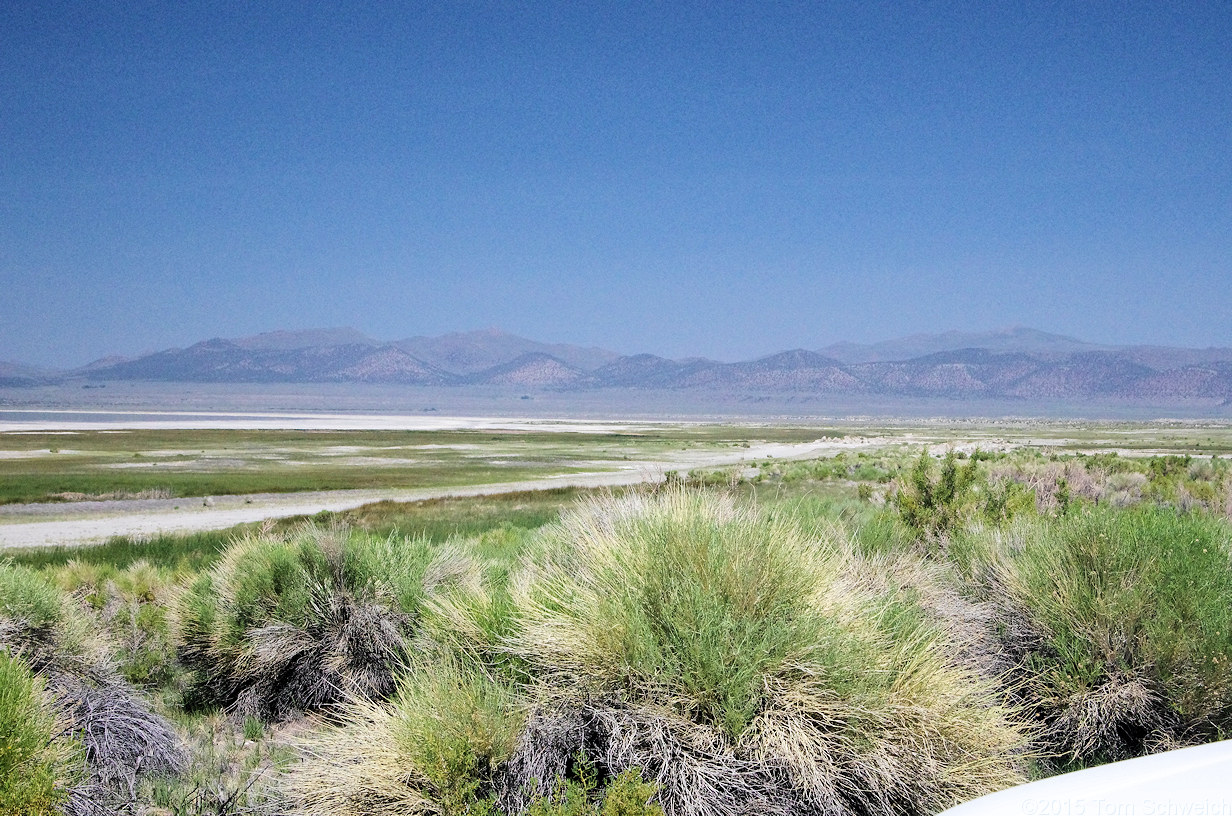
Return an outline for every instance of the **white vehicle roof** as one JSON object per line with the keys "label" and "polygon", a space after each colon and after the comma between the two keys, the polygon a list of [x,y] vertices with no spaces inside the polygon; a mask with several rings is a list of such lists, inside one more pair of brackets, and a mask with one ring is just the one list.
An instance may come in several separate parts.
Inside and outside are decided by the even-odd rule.
{"label": "white vehicle roof", "polygon": [[1109,764],[1025,784],[976,799],[945,811],[944,816],[1120,816],[1232,816],[1232,739]]}

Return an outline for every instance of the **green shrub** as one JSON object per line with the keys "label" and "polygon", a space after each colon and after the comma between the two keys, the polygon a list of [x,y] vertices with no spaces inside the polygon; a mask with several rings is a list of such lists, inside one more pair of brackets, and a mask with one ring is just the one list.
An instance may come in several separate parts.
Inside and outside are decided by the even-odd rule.
{"label": "green shrub", "polygon": [[176,587],[174,574],[143,561],[136,561],[121,569],[106,565],[71,560],[66,565],[48,570],[58,585],[96,613],[114,646],[119,672],[130,683],[150,687],[168,684],[176,674],[176,652],[170,624],[171,603]]}
{"label": "green shrub", "polygon": [[499,768],[511,756],[524,719],[513,688],[488,678],[478,667],[448,658],[416,664],[387,704],[354,700],[343,712],[343,726],[313,734],[303,745],[309,760],[289,769],[285,785],[298,812],[307,816],[333,816],[361,811],[374,816],[432,813],[454,816],[491,810]]}
{"label": "green shrub", "polygon": [[434,548],[423,539],[376,538],[339,528],[307,526],[283,536],[252,536],[236,541],[212,570],[200,577],[178,603],[180,656],[197,673],[196,698],[203,702],[233,706],[239,713],[279,720],[303,711],[315,710],[353,694],[379,699],[394,691],[394,671],[404,660],[427,586],[449,580],[451,576],[430,569]]}
{"label": "green shrub", "polygon": [[643,780],[641,769],[633,768],[620,773],[608,784],[603,793],[602,803],[599,810],[600,816],[662,816],[663,812],[662,807],[654,801],[658,787]]}
{"label": "green shrub", "polygon": [[643,780],[641,769],[632,768],[614,776],[600,791],[596,769],[579,755],[577,779],[565,779],[560,781],[550,795],[541,796],[533,800],[525,811],[526,816],[663,816],[663,808],[654,800],[658,787]]}
{"label": "green shrub", "polygon": [[41,575],[26,568],[0,563],[0,651],[21,656],[40,677],[40,683],[46,683],[48,696],[63,719],[63,727],[75,733],[84,765],[80,778],[64,791],[66,814],[94,814],[105,806],[118,812],[138,805],[134,798],[138,778],[152,774],[175,774],[183,767],[185,759],[178,735],[163,718],[151,712],[147,703],[116,676],[113,646],[94,618]]}
{"label": "green shrub", "polygon": [[959,464],[954,451],[948,451],[941,464],[939,475],[934,476],[934,463],[927,450],[922,451],[908,477],[894,494],[893,501],[904,522],[923,536],[933,539],[943,538],[963,520],[971,490],[977,478],[978,470],[977,460],[973,459],[965,466]]}
{"label": "green shrub", "polygon": [[71,671],[78,674],[96,673],[109,662],[109,644],[98,632],[97,623],[46,578],[33,570],[7,562],[0,562],[0,646],[21,654],[37,673],[52,669]]}
{"label": "green shrub", "polygon": [[983,490],[979,502],[980,514],[985,522],[995,525],[1002,525],[1023,514],[1030,513],[1036,509],[1037,500],[1034,492],[1022,483],[1009,479],[991,481]]}
{"label": "green shrub", "polygon": [[43,696],[43,686],[22,660],[0,649],[0,813],[16,816],[43,816],[57,813],[67,794],[66,786],[79,772],[79,755],[71,741],[60,736],[61,727],[54,711]]}
{"label": "green shrub", "polygon": [[807,812],[930,812],[1022,780],[1014,752],[1023,740],[982,680],[951,661],[952,644],[921,608],[903,593],[885,593],[874,571],[839,535],[813,541],[785,517],[775,518],[716,495],[672,490],[653,497],[637,496],[585,502],[542,533],[542,550],[513,586],[516,628],[508,644],[532,668],[534,708],[525,742],[510,763],[522,789],[567,777],[569,757],[579,749],[607,775],[640,767],[659,788],[658,799],[668,814],[783,810]]}
{"label": "green shrub", "polygon": [[1058,521],[1022,527],[1016,547],[1004,548],[991,585],[1004,610],[1003,635],[1008,649],[1021,660],[1018,683],[1025,701],[1046,726],[1040,750],[1058,762],[1094,763],[1135,756],[1165,748],[1220,738],[1232,729],[1232,585],[1228,526],[1208,517],[1161,508],[1139,507],[1128,510],[1098,509],[1075,514]]}

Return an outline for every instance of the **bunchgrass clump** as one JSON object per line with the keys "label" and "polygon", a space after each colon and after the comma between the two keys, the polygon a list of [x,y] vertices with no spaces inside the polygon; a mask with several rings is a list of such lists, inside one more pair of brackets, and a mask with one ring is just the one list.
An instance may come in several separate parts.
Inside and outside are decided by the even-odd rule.
{"label": "bunchgrass clump", "polygon": [[1022,780],[1016,753],[1023,740],[985,682],[950,658],[951,642],[920,606],[903,593],[879,594],[869,588],[880,584],[842,536],[812,539],[794,525],[712,494],[669,489],[658,495],[587,501],[544,532],[541,551],[513,588],[516,629],[508,642],[537,678],[527,735],[510,763],[522,798],[504,801],[512,813],[568,775],[568,760],[579,751],[606,775],[641,767],[667,814],[931,812]]}
{"label": "bunchgrass clump", "polygon": [[75,743],[64,734],[64,727],[45,692],[43,681],[35,676],[23,660],[0,648],[0,813],[28,816],[48,816],[59,813],[68,796],[69,785],[81,774],[81,757]]}
{"label": "bunchgrass clump", "polygon": [[325,528],[308,525],[286,535],[253,535],[236,541],[214,568],[197,579],[178,605],[180,657],[197,674],[196,697],[200,702],[231,706],[239,713],[277,721],[305,711],[312,711],[354,695],[379,699],[394,691],[394,671],[405,658],[424,592],[433,549],[424,539],[376,538],[335,527]]}
{"label": "bunchgrass clump", "polygon": [[492,811],[501,769],[513,752],[525,717],[513,688],[454,658],[420,662],[404,678],[395,694],[385,705],[357,699],[345,707],[342,727],[329,729],[309,737],[304,746],[309,760],[288,770],[285,784],[298,813],[308,816],[330,816],[359,812],[376,816],[437,813],[449,816]]}
{"label": "bunchgrass clump", "polygon": [[128,682],[147,688],[164,686],[172,682],[176,674],[176,652],[170,624],[170,610],[176,591],[176,573],[140,560],[120,569],[108,565],[79,561],[71,561],[64,565],[46,570],[58,586],[95,613],[114,646],[118,671]]}
{"label": "bunchgrass clump", "polygon": [[41,574],[29,568],[0,561],[0,647],[21,655],[37,674],[49,671],[66,671],[80,675],[106,673],[110,661],[109,644],[98,632],[96,623],[61,591]]}
{"label": "bunchgrass clump", "polygon": [[1022,526],[1014,530],[990,574],[992,595],[1003,608],[1003,640],[1020,663],[1016,686],[1045,727],[1039,750],[1060,766],[1116,760],[1174,747],[1222,738],[1232,729],[1232,569],[1229,565],[1232,532],[1221,519],[1164,508],[1139,507],[1127,510],[1094,509],[1051,522]]}
{"label": "bunchgrass clump", "polygon": [[0,652],[20,657],[32,669],[58,715],[63,733],[71,733],[79,746],[83,770],[65,791],[61,809],[69,816],[86,816],[134,806],[138,779],[152,775],[178,773],[187,761],[178,735],[165,719],[151,711],[149,704],[117,676],[114,644],[100,628],[99,621],[43,576],[27,568],[0,563]]}

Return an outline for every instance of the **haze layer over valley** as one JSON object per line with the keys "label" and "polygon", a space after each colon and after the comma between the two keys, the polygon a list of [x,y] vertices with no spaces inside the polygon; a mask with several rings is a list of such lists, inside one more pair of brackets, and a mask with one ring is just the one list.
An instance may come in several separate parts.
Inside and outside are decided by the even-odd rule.
{"label": "haze layer over valley", "polygon": [[[294,407],[297,392],[311,409],[380,407],[381,400],[424,402],[419,408],[504,413],[592,413],[663,410],[669,413],[738,414],[781,410],[867,414],[913,414],[1152,415],[1161,411],[1197,415],[1225,415],[1232,403],[1232,349],[1102,345],[1018,327],[997,332],[920,335],[872,344],[839,343],[815,350],[794,349],[735,363],[700,358],[672,359],[648,353],[625,355],[602,348],[543,343],[493,329],[381,343],[351,329],[283,331],[227,340],[218,338],[129,359],[105,358],[73,371],[50,371],[12,364],[0,369],[0,403],[14,408],[42,404],[209,408],[212,393],[218,408]],[[194,384],[193,398],[170,384]],[[272,401],[258,405],[262,392]]]}

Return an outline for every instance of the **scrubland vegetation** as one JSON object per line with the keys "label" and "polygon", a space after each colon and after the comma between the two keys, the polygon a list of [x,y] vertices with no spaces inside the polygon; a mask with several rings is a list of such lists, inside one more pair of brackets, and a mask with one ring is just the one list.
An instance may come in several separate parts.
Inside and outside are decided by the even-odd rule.
{"label": "scrubland vegetation", "polygon": [[674,476],[666,485],[610,494],[579,491],[367,507],[350,513],[210,535],[110,544],[71,552],[19,553],[0,567],[0,811],[18,813],[356,814],[705,815],[714,814],[925,814],[1031,778],[1223,737],[1232,725],[1232,474],[1222,458],[961,452],[932,456],[915,446]]}

